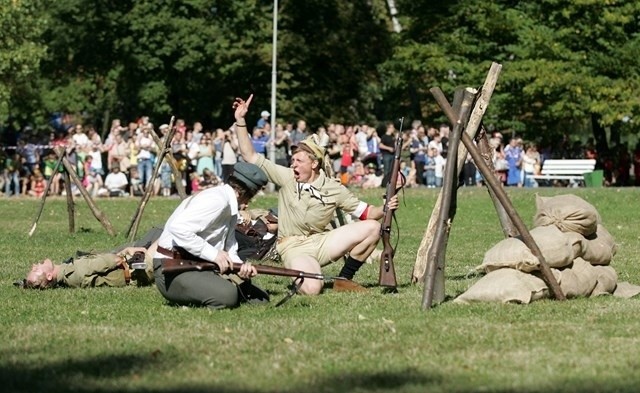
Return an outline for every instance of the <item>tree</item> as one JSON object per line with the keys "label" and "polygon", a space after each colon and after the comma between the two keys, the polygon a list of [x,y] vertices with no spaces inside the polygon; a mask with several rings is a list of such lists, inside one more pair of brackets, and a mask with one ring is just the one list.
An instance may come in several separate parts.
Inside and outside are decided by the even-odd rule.
{"label": "tree", "polygon": [[18,118],[25,114],[20,112],[20,103],[31,99],[30,90],[30,82],[33,76],[38,74],[40,62],[45,54],[45,47],[42,43],[41,35],[47,23],[41,12],[41,0],[15,0],[13,1],[1,1],[0,6],[0,119],[3,125],[11,117]]}
{"label": "tree", "polygon": [[394,82],[393,87],[400,86],[403,81],[417,80],[421,111],[427,119],[437,118],[439,109],[432,106],[427,90],[436,84],[451,93],[457,85],[474,86],[482,82],[491,61],[503,63],[503,71],[484,123],[539,138],[543,134],[551,136],[568,132],[572,133],[589,131],[592,118],[598,123],[592,130],[601,130],[605,127],[616,128],[640,109],[638,99],[633,93],[640,85],[637,69],[640,64],[637,22],[640,16],[640,4],[631,0],[591,0],[522,2],[505,0],[492,2],[471,0],[452,4],[446,8],[404,1],[398,7],[406,16],[407,29],[392,58],[382,66],[386,78]]}

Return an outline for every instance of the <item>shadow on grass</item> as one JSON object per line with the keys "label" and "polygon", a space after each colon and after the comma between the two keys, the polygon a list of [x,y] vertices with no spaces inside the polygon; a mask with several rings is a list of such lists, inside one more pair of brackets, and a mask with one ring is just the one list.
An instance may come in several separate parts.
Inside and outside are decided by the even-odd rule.
{"label": "shadow on grass", "polygon": [[153,356],[115,355],[86,359],[70,360],[38,366],[29,364],[5,365],[0,366],[0,385],[4,393],[21,392],[77,392],[81,393],[100,392],[126,392],[191,393],[209,392],[232,393],[260,393],[335,392],[356,390],[367,391],[383,390],[388,391],[403,391],[410,386],[417,387],[441,383],[441,377],[422,375],[413,369],[395,372],[368,373],[331,376],[317,379],[311,387],[307,385],[291,387],[256,389],[238,387],[215,383],[207,384],[193,384],[163,379],[162,387],[135,387],[128,381],[134,381],[137,374],[145,373],[143,369],[153,365]]}
{"label": "shadow on grass", "polygon": [[[215,392],[224,393],[253,393],[344,392],[356,391],[367,392],[399,392],[448,391],[452,389],[462,393],[479,391],[477,386],[464,387],[456,383],[455,376],[446,377],[436,372],[426,374],[412,368],[394,371],[350,374],[345,373],[320,377],[306,384],[283,387],[253,389],[219,383],[201,384],[183,383],[171,380],[156,363],[156,355],[152,353],[146,356],[128,355],[101,356],[93,358],[63,361],[44,365],[18,364],[0,366],[0,385],[4,393],[21,392],[74,392],[85,393],[108,392],[193,393]],[[572,386],[579,387],[577,391],[589,393],[602,392],[637,392],[636,384],[625,385],[621,380],[616,383],[608,383],[601,381],[594,385],[587,380],[573,381]],[[496,387],[493,392],[504,393],[516,391],[527,393],[543,392],[548,393],[558,393],[568,391],[566,387],[555,388],[547,386],[538,388],[532,387],[522,387],[515,390]],[[135,380],[142,377],[148,367],[153,367],[158,380],[150,386],[136,386]]]}

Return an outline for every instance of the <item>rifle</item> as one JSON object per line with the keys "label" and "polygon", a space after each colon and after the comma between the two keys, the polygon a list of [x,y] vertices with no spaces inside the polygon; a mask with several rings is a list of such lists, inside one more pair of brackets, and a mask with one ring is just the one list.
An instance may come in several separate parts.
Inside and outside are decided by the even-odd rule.
{"label": "rifle", "polygon": [[[305,272],[298,270],[271,266],[266,265],[254,264],[257,273],[262,274],[290,277],[296,278],[288,294],[274,306],[279,307],[287,301],[298,292],[303,283],[305,278],[321,280],[347,280],[342,277],[329,277],[322,274]],[[212,271],[220,273],[218,265],[212,262],[181,259],[164,259],[162,262],[162,274],[177,274],[190,271]],[[239,272],[242,265],[241,263],[232,263],[231,272],[235,273]]]}
{"label": "rifle", "polygon": [[[189,271],[213,271],[219,273],[219,266],[213,262],[188,260],[186,259],[164,259],[162,262],[162,274],[177,274]],[[292,269],[278,267],[258,264],[253,264],[258,274],[263,274],[290,277],[301,279],[309,278],[319,280],[336,280],[345,279],[342,277],[331,277],[317,273],[313,273]],[[231,272],[235,273],[239,272],[242,265],[241,263],[232,263]]]}
{"label": "rifle", "polygon": [[388,209],[387,203],[397,192],[399,188],[397,188],[398,175],[400,174],[400,169],[402,142],[402,127],[404,118],[400,118],[400,130],[395,142],[394,159],[390,175],[389,182],[386,189],[384,210],[380,232],[383,245],[383,251],[381,255],[380,264],[379,285],[394,290],[397,286],[397,282],[393,260],[395,252],[395,248],[391,245],[390,236],[392,222],[395,216],[394,211]]}

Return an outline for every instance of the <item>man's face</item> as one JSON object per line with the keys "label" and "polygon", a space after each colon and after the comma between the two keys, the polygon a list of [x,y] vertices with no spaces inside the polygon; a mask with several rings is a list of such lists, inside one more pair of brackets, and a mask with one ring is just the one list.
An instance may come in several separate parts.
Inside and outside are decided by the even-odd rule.
{"label": "man's face", "polygon": [[46,259],[40,263],[32,265],[32,269],[28,274],[26,279],[28,283],[34,283],[41,282],[45,279],[48,280],[50,275],[52,274],[54,269],[53,263],[50,259]]}
{"label": "man's face", "polygon": [[298,151],[292,156],[291,161],[291,167],[294,172],[294,177],[297,182],[308,183],[312,177],[314,170],[313,166],[316,161],[312,160],[309,156],[305,151]]}

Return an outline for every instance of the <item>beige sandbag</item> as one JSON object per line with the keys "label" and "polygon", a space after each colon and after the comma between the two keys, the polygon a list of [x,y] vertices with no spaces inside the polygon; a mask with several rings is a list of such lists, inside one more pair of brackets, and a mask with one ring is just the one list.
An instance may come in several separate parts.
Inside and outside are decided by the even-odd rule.
{"label": "beige sandbag", "polygon": [[[538,246],[547,263],[551,267],[560,268],[571,264],[574,259],[582,255],[584,237],[578,234],[561,232],[557,227],[552,225],[543,227],[536,227],[529,232]],[[524,272],[531,272],[539,269],[539,262],[523,241],[518,238],[508,238],[501,241],[485,253],[483,263],[475,269],[481,271],[488,272],[505,267],[517,269]]]}
{"label": "beige sandbag", "polygon": [[534,217],[534,226],[540,226],[555,225],[563,232],[574,232],[582,234],[584,236],[588,236],[596,232],[598,222],[600,221],[599,215],[595,207],[578,196],[571,194],[565,194],[552,197],[546,197],[536,196],[536,203],[537,211]]}
{"label": "beige sandbag", "polygon": [[515,269],[504,268],[490,272],[475,283],[469,289],[454,300],[454,303],[467,304],[481,302],[519,303],[526,304],[539,299],[549,297],[549,292],[545,282],[541,279],[531,274],[524,273]]}
{"label": "beige sandbag", "polygon": [[615,291],[613,292],[613,296],[618,297],[624,298],[628,299],[640,295],[640,286],[626,282],[618,282]]}
{"label": "beige sandbag", "polygon": [[615,291],[617,284],[618,277],[616,272],[614,268],[610,266],[593,266],[593,269],[596,273],[597,283],[591,294],[593,296],[607,295],[611,294]]}
{"label": "beige sandbag", "polygon": [[597,283],[597,272],[595,271],[593,266],[581,258],[576,258],[573,262],[572,266],[560,269],[560,274],[559,283],[562,291],[567,298],[572,298],[580,296],[586,297],[590,296]]}
{"label": "beige sandbag", "polygon": [[506,238],[499,242],[486,252],[481,265],[475,268],[476,270],[488,273],[503,268],[511,268],[526,272],[538,270],[539,266],[539,261],[531,252],[525,244],[519,238]]}
{"label": "beige sandbag", "polygon": [[598,224],[596,233],[586,237],[584,241],[585,247],[583,258],[593,265],[606,265],[610,264],[617,251],[617,246],[614,239],[608,231],[600,224]]}

